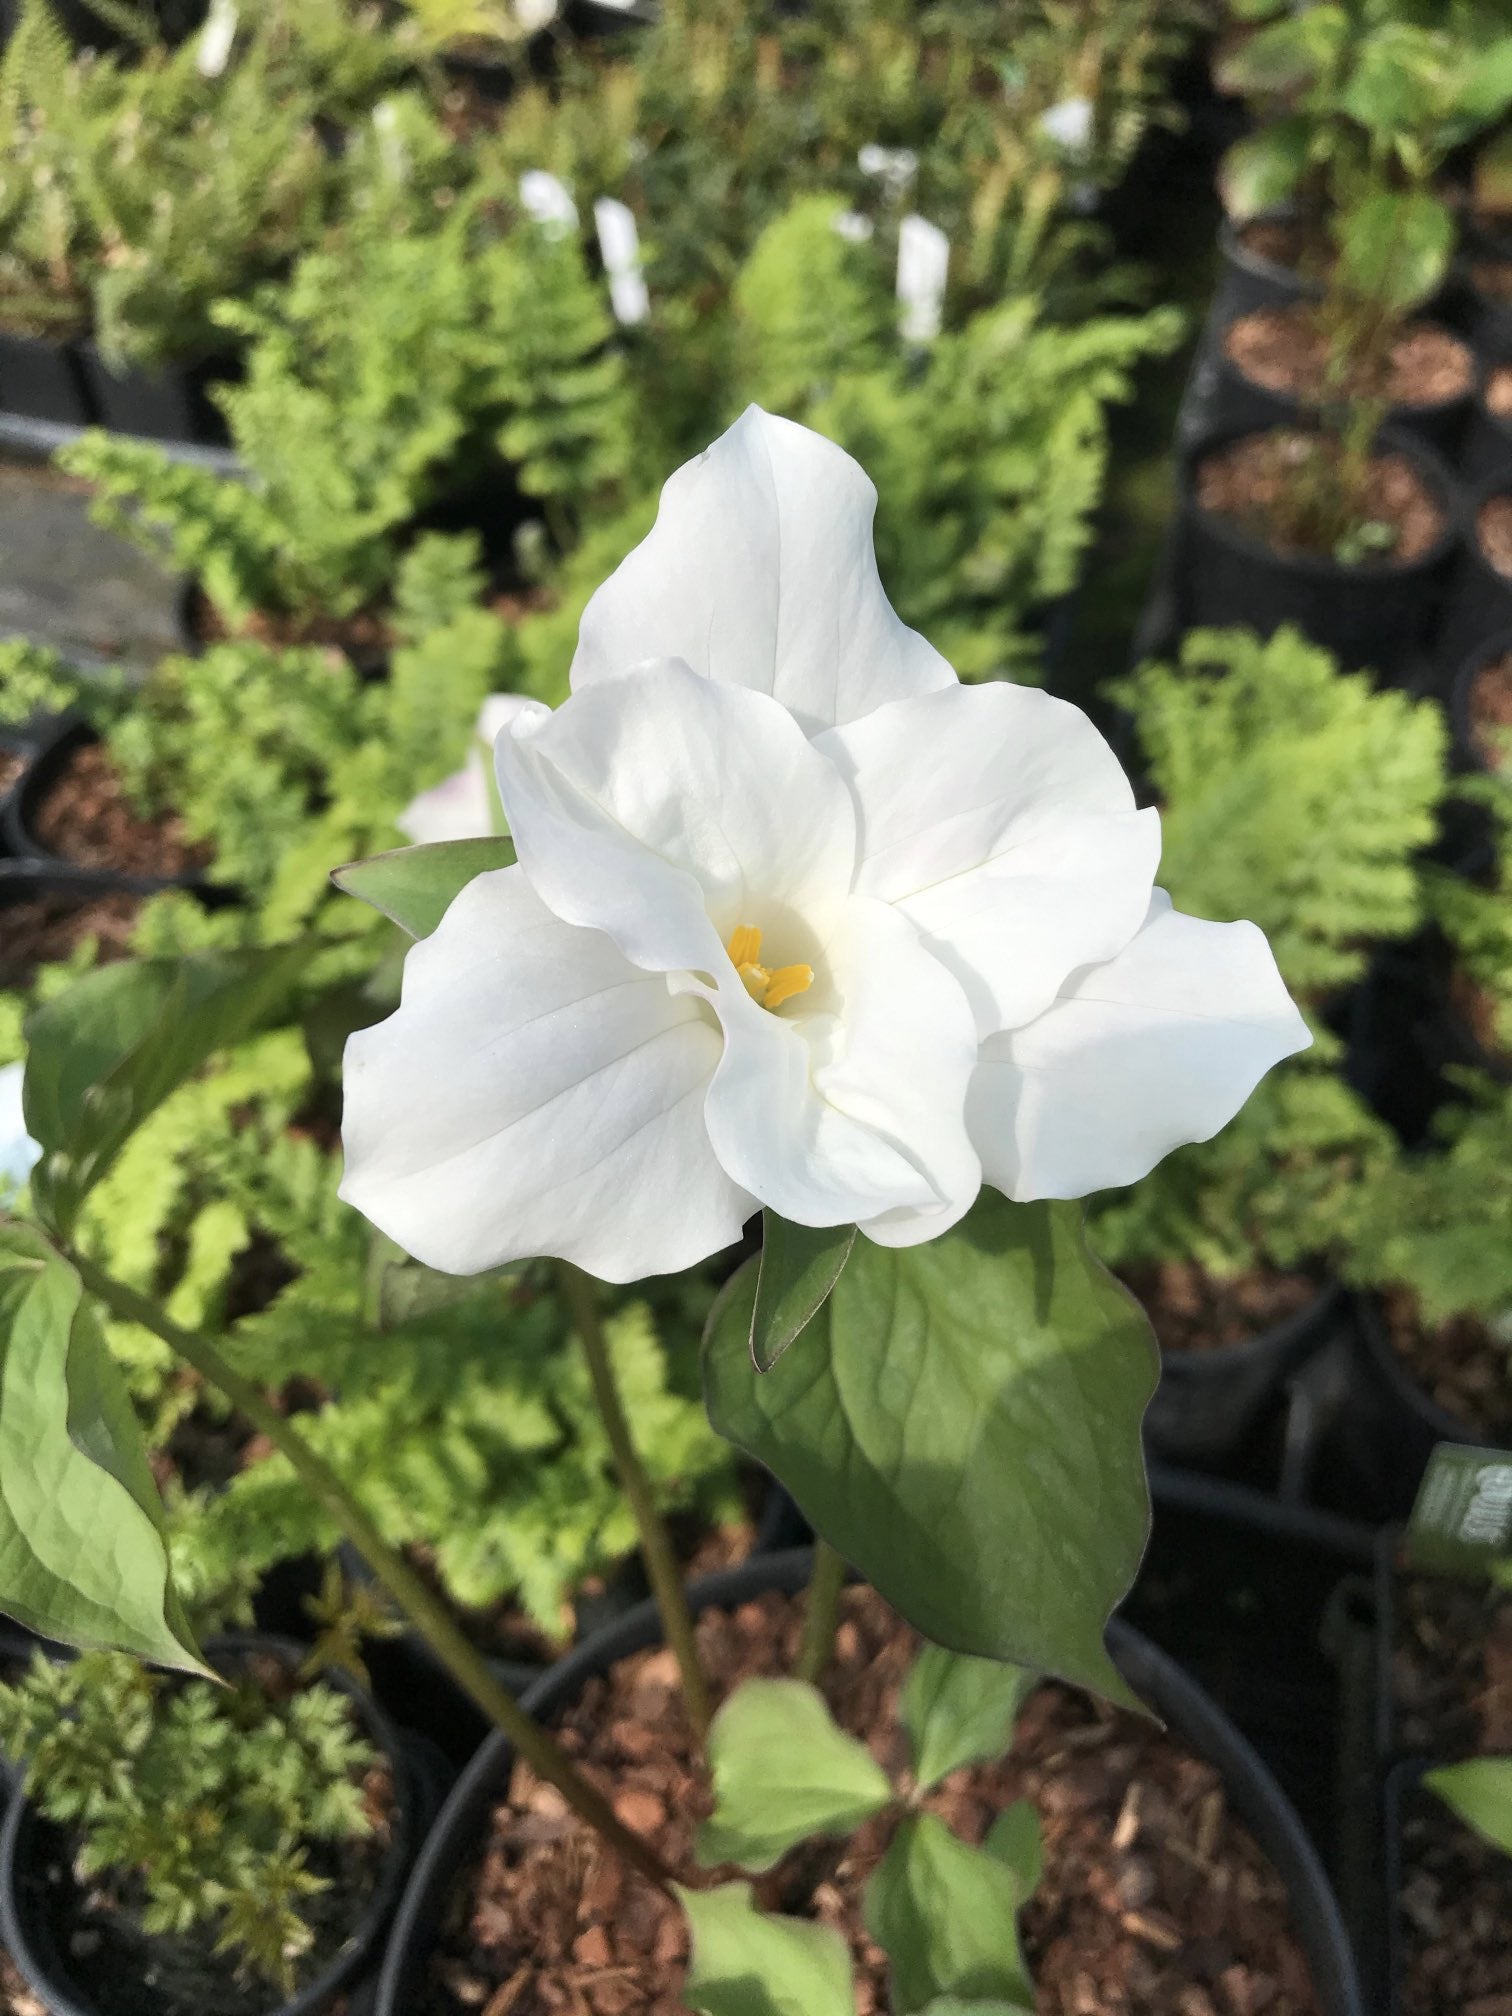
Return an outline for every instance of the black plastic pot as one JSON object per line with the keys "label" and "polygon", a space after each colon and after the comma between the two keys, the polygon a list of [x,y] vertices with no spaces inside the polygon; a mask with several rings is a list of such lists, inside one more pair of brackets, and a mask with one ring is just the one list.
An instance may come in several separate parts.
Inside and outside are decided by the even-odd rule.
{"label": "black plastic pot", "polygon": [[[1485,666],[1512,654],[1512,626],[1487,638],[1460,664],[1450,687],[1449,710],[1457,770],[1486,773],[1489,769],[1478,739],[1472,715],[1472,700],[1476,680]],[[1512,789],[1512,776],[1507,782]]]}
{"label": "black plastic pot", "polygon": [[1291,1374],[1327,1341],[1338,1325],[1343,1295],[1335,1285],[1323,1287],[1312,1303],[1291,1318],[1249,1339],[1212,1349],[1163,1354],[1160,1382],[1144,1418],[1146,1450],[1157,1460],[1194,1468],[1221,1469],[1230,1464]]}
{"label": "black plastic pot", "polygon": [[1457,556],[1448,580],[1436,649],[1439,664],[1449,674],[1484,641],[1512,627],[1512,577],[1496,568],[1485,554],[1478,530],[1480,514],[1488,502],[1503,495],[1512,496],[1512,477],[1504,472],[1486,479],[1461,496],[1459,516],[1460,532]]}
{"label": "black plastic pot", "polygon": [[224,416],[210,395],[212,386],[228,377],[231,367],[225,358],[149,367],[131,365],[120,371],[111,368],[91,341],[79,345],[80,364],[96,420],[113,431],[167,442],[222,446],[229,439]]}
{"label": "black plastic pot", "polygon": [[[1260,308],[1282,306],[1298,300],[1317,298],[1321,289],[1295,269],[1258,254],[1243,243],[1242,230],[1226,217],[1219,226],[1218,243],[1221,265],[1212,305],[1210,326],[1221,329],[1240,316]],[[1252,222],[1287,222],[1286,212],[1276,212]]]}
{"label": "black plastic pot", "polygon": [[0,410],[27,418],[82,427],[91,417],[83,374],[71,343],[0,329]]}
{"label": "black plastic pot", "polygon": [[1485,1050],[1451,998],[1453,952],[1440,933],[1430,930],[1407,944],[1384,946],[1376,955],[1364,985],[1356,993],[1348,1036],[1346,1072],[1350,1085],[1387,1121],[1408,1147],[1421,1146],[1439,1109],[1465,1097],[1455,1073],[1469,1070],[1506,1084],[1512,1076],[1507,1061]]}
{"label": "black plastic pot", "polygon": [[1495,413],[1488,406],[1486,398],[1490,372],[1485,370],[1479,394],[1476,398],[1467,428],[1460,458],[1462,481],[1471,486],[1499,477],[1512,483],[1512,416]]}
{"label": "black plastic pot", "polygon": [[[1293,395],[1268,389],[1247,376],[1228,356],[1225,345],[1228,333],[1238,316],[1218,328],[1213,339],[1211,424],[1238,432],[1262,431],[1273,426],[1316,425],[1317,411]],[[1387,422],[1393,430],[1422,443],[1447,462],[1456,463],[1474,414],[1478,410],[1482,375],[1471,356],[1472,376],[1467,389],[1451,398],[1430,403],[1397,405],[1390,409]]]}
{"label": "black plastic pot", "polygon": [[[112,2011],[86,1998],[73,1981],[58,1939],[59,1919],[71,1883],[66,1832],[43,1820],[25,1799],[15,1798],[0,1832],[0,1936],[26,1980],[53,2016],[114,2016]],[[333,1997],[374,1959],[402,1891],[424,1822],[410,1753],[395,1727],[369,1697],[343,1676],[333,1673],[328,1680],[350,1696],[369,1741],[383,1753],[391,1769],[395,1796],[393,1835],[366,1911],[345,1950],[299,1993],[283,2002],[269,2000],[269,2016],[324,2016]],[[297,1667],[309,1649],[293,1641],[238,1633],[207,1643],[206,1654],[221,1670],[231,1670],[253,1652],[270,1651]]]}
{"label": "black plastic pot", "polygon": [[1462,262],[1458,270],[1462,298],[1465,333],[1480,355],[1492,362],[1512,361],[1512,299],[1502,299],[1482,292],[1473,279],[1474,260]]}
{"label": "black plastic pot", "polygon": [[1218,429],[1197,439],[1182,457],[1174,580],[1176,606],[1182,627],[1245,626],[1267,636],[1288,623],[1336,654],[1346,667],[1371,669],[1388,684],[1408,677],[1428,636],[1456,539],[1455,488],[1451,475],[1424,446],[1389,431],[1381,435],[1381,450],[1405,455],[1438,497],[1447,518],[1443,532],[1428,553],[1408,564],[1374,562],[1348,566],[1322,555],[1280,553],[1237,523],[1205,511],[1196,500],[1196,476],[1204,461],[1254,429]]}
{"label": "black plastic pot", "polygon": [[[1191,1749],[1222,1773],[1231,1808],[1249,1829],[1287,1884],[1295,1932],[1306,1955],[1325,2016],[1364,2016],[1355,1967],[1341,1918],[1319,1861],[1296,1815],[1261,1760],[1207,1696],[1155,1647],[1123,1625],[1110,1632],[1110,1649],[1129,1684]],[[507,1738],[496,1734],[479,1752],[454,1789],[421,1852],[394,1924],[380,1982],[377,2016],[414,2016],[436,1932],[457,1879],[465,1874],[492,1810],[503,1794],[513,1757]],[[546,1675],[524,1705],[547,1722],[573,1700],[586,1681],[661,1639],[655,1605],[649,1603],[576,1650]],[[760,1559],[692,1585],[694,1608],[733,1607],[771,1590],[795,1594],[807,1585],[813,1557],[805,1549]]]}
{"label": "black plastic pot", "polygon": [[1421,1389],[1393,1347],[1377,1300],[1368,1294],[1351,1297],[1355,1385],[1353,1397],[1340,1422],[1341,1446],[1361,1499],[1360,1514],[1385,1520],[1405,1518],[1410,1512],[1432,1452],[1441,1443],[1488,1447],[1484,1433],[1445,1410]]}

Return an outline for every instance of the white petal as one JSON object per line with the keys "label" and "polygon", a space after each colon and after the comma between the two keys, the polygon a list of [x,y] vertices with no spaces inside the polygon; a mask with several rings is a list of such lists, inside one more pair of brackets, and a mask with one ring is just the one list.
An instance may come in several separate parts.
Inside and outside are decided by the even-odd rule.
{"label": "white petal", "polygon": [[518,867],[479,876],[453,902],[435,933],[412,948],[407,958],[401,1006],[386,1022],[352,1036],[346,1051],[343,1196],[420,1261],[460,1275],[541,1253],[569,1259],[605,1280],[626,1281],[691,1265],[733,1242],[754,1205],[715,1160],[702,1117],[705,1091],[723,1046],[712,1016],[696,998],[671,996],[665,980],[633,969],[603,935],[563,925],[538,901]]}
{"label": "white petal", "polygon": [[500,786],[519,858],[537,894],[565,921],[607,932],[634,963],[649,970],[702,969],[736,983],[722,949],[738,924],[761,928],[765,964],[811,963],[849,888],[855,860],[855,819],[850,793],[830,762],[816,751],[783,708],[766,696],[713,684],[672,662],[574,693],[559,710],[522,715],[496,748]]}
{"label": "white petal", "polygon": [[898,904],[968,991],[981,1036],[1028,1022],[1045,1010],[1074,969],[1110,958],[1128,943],[1145,919],[1159,853],[1159,815],[1135,810],[1132,790],[1112,750],[1081,710],[1035,689],[1000,684],[952,689],[897,703],[816,739],[853,786],[861,831],[857,889]]}
{"label": "white petal", "polygon": [[41,1154],[40,1145],[28,1134],[23,1109],[25,1065],[22,1061],[0,1067],[0,1192],[11,1186],[19,1187],[25,1183]]}
{"label": "white petal", "polygon": [[947,661],[896,616],[881,586],[871,540],[876,490],[853,458],[818,434],[753,406],[704,453],[676,472],[663,488],[657,523],[591,600],[584,613],[571,679],[574,690],[616,676],[649,659],[679,658],[704,677],[774,696],[810,731],[856,718],[889,701],[957,683]]}
{"label": "white petal", "polygon": [[986,1178],[1014,1199],[1072,1198],[1139,1179],[1177,1145],[1209,1139],[1236,1114],[1267,1069],[1311,1042],[1305,1022],[1288,996],[1265,937],[1253,923],[1209,923],[1173,910],[1164,891],[1156,890],[1145,926],[1115,959],[1076,973],[1051,1008],[1029,1026],[988,1039],[972,1088],[967,1112]]}
{"label": "white petal", "polygon": [[794,1223],[825,1225],[874,1220],[889,1212],[935,1214],[980,1183],[979,1167],[965,1127],[965,1104],[977,1049],[970,1010],[957,983],[923,948],[911,926],[887,905],[855,898],[846,905],[827,944],[815,989],[775,1015],[725,989],[717,1002],[728,1045],[709,1092],[705,1117],[721,1164],[746,1189]]}

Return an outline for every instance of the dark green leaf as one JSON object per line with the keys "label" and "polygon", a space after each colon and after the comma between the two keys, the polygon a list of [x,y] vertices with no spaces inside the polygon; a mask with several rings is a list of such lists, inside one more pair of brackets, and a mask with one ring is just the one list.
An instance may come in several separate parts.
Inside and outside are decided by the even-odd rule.
{"label": "dark green leaf", "polygon": [[758,1370],[767,1372],[821,1309],[848,1261],[856,1236],[856,1227],[810,1228],[790,1223],[768,1209],[763,1212],[763,1239],[750,1338],[751,1356]]}
{"label": "dark green leaf", "polygon": [[922,1649],[902,1689],[899,1714],[909,1735],[916,1778],[925,1789],[964,1764],[997,1760],[1009,1749],[1019,1708],[1036,1681],[1036,1676],[1020,1667],[955,1653],[933,1644]]}
{"label": "dark green leaf", "polygon": [[170,1581],[162,1517],[133,1408],[73,1269],[32,1227],[0,1217],[0,1559],[0,1607],[35,1631],[80,1647],[111,1647],[187,1671],[205,1671]]}
{"label": "dark green leaf", "polygon": [[318,947],[307,941],[279,947],[206,952],[108,965],[89,974],[29,1017],[25,1031],[28,1048],[24,1101],[27,1128],[43,1151],[32,1181],[33,1198],[47,1222],[66,1232],[88,1190],[100,1179],[140,1122],[215,1052],[244,1039],[273,1015]]}
{"label": "dark green leaf", "polygon": [[1033,2005],[1034,1995],[1022,1955],[1017,1931],[1018,1887],[1015,1873],[993,1856],[958,1839],[935,1814],[917,1814],[904,1821],[867,1889],[864,1906],[865,1929],[888,1953],[893,2016],[913,2016],[940,1996]]}
{"label": "dark green leaf", "polygon": [[1031,1802],[1021,1799],[1004,1810],[993,1823],[983,1843],[984,1851],[993,1856],[1013,1872],[1018,1882],[1020,1904],[1026,1903],[1038,1889],[1043,1873],[1043,1839],[1037,1810]]}
{"label": "dark green leaf", "polygon": [[1428,1771],[1421,1782],[1442,1799],[1461,1820],[1494,1847],[1512,1856],[1512,1756],[1485,1756]]}
{"label": "dark green leaf", "polygon": [[1452,215],[1444,201],[1424,190],[1401,194],[1378,188],[1339,214],[1333,227],[1338,253],[1338,280],[1349,293],[1390,313],[1405,313],[1432,295],[1443,282],[1454,249],[1455,229]]}
{"label": "dark green leaf", "polygon": [[1033,2005],[1015,2001],[1011,2003],[996,1999],[987,2000],[946,1996],[930,2001],[921,2016],[1035,2016]]}
{"label": "dark green leaf", "polygon": [[505,836],[430,843],[393,850],[334,869],[330,877],[338,888],[378,909],[414,938],[424,938],[434,931],[448,907],[464,887],[482,873],[513,866],[516,859],[514,842]]}
{"label": "dark green leaf", "polygon": [[930,1640],[1059,1676],[1124,1701],[1130,1698],[1102,1646],[1106,1619],[1133,1579],[1149,1527],[1139,1423],[1159,1373],[1154,1340],[1140,1308],[1089,1253],[1074,1204],[1013,1205],[986,1191],[969,1218],[949,1235],[910,1249],[885,1249],[863,1238],[801,1348],[764,1375],[753,1370],[748,1341],[757,1280],[750,1264],[728,1285],[711,1317],[705,1347],[705,1393],[715,1427],[779,1476],[813,1526]]}
{"label": "dark green leaf", "polygon": [[1353,30],[1344,8],[1330,4],[1315,4],[1273,21],[1235,43],[1214,64],[1215,81],[1222,92],[1246,96],[1291,98],[1309,89],[1329,72]]}
{"label": "dark green leaf", "polygon": [[855,2003],[850,1958],[845,1942],[835,1930],[812,1922],[762,1914],[753,1907],[751,1886],[734,1882],[705,1891],[678,1890],[692,1931],[692,1954],[685,1987],[686,2006],[704,2016],[854,2016]]}
{"label": "dark green leaf", "polygon": [[715,1795],[714,1813],[698,1832],[695,1852],[701,1867],[730,1863],[757,1873],[771,1867],[788,1850],[812,1836],[842,1834],[891,1803],[891,1783],[864,1745],[838,1728],[817,1688],[795,1679],[755,1679],[744,1682],[721,1707],[710,1729],[709,1756]]}
{"label": "dark green leaf", "polygon": [[1279,119],[1233,144],[1225,154],[1219,168],[1219,189],[1226,213],[1238,224],[1288,203],[1297,188],[1307,164],[1311,122],[1298,118]]}

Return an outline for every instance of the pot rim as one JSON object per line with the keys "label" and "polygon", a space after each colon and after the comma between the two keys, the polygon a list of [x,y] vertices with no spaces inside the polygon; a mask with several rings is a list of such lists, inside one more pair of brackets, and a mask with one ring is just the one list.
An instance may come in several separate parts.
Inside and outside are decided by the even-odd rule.
{"label": "pot rim", "polygon": [[[1115,1617],[1108,1629],[1109,1651],[1127,1680],[1198,1755],[1219,1770],[1234,1809],[1285,1883],[1293,1932],[1304,1951],[1325,2016],[1365,2016],[1354,1958],[1333,1890],[1303,1825],[1260,1755],[1202,1688],[1141,1634]],[[411,1952],[424,1940],[433,1905],[447,1893],[514,1753],[506,1734],[497,1731],[486,1740],[455,1784],[419,1853],[391,1929],[377,1997],[376,2016],[407,2016]],[[648,1601],[568,1652],[523,1698],[521,1706],[543,1720],[575,1697],[585,1683],[618,1661],[660,1642],[662,1634],[655,1601]],[[732,1607],[769,1591],[795,1595],[808,1585],[814,1550],[797,1548],[754,1559],[691,1583],[688,1594],[695,1613],[711,1607]]]}
{"label": "pot rim", "polygon": [[1196,475],[1204,461],[1237,442],[1279,431],[1322,433],[1303,413],[1296,422],[1257,427],[1251,424],[1229,425],[1203,431],[1182,452],[1179,467],[1179,507],[1202,525],[1210,535],[1244,557],[1321,582],[1353,585],[1426,576],[1448,559],[1462,535],[1461,488],[1445,463],[1421,442],[1386,425],[1378,436],[1376,446],[1381,452],[1399,454],[1415,465],[1434,493],[1444,515],[1444,526],[1428,551],[1411,561],[1349,566],[1324,555],[1282,552],[1248,532],[1235,521],[1203,508],[1196,495]]}
{"label": "pot rim", "polygon": [[1357,1332],[1369,1358],[1397,1400],[1431,1430],[1436,1440],[1464,1446],[1491,1447],[1491,1436],[1443,1408],[1423,1390],[1393,1347],[1381,1308],[1382,1296],[1379,1291],[1353,1291],[1351,1297]]}
{"label": "pot rim", "polygon": [[[1512,626],[1497,632],[1477,645],[1461,662],[1453,677],[1449,699],[1452,733],[1455,742],[1477,772],[1500,779],[1501,774],[1487,763],[1481,751],[1471,714],[1471,697],[1478,674],[1494,660],[1512,654]],[[1512,477],[1503,479],[1512,489]],[[1512,433],[1512,419],[1506,423]]]}
{"label": "pot rim", "polygon": [[1492,472],[1471,486],[1459,486],[1459,507],[1461,544],[1487,580],[1512,599],[1512,574],[1505,573],[1493,565],[1482,546],[1478,524],[1480,512],[1494,498],[1505,496],[1512,498],[1512,470],[1503,468]]}
{"label": "pot rim", "polygon": [[1284,206],[1263,210],[1237,224],[1227,213],[1220,220],[1218,234],[1221,255],[1235,266],[1257,278],[1295,289],[1302,299],[1317,299],[1322,295],[1321,286],[1295,268],[1256,252],[1244,242],[1242,233],[1250,224],[1295,222],[1296,213]]}
{"label": "pot rim", "polygon": [[[373,1746],[382,1752],[390,1768],[394,1792],[393,1830],[368,1902],[345,1946],[316,1977],[290,1998],[268,2004],[268,2016],[320,2016],[327,2004],[379,1948],[403,1891],[416,1850],[417,1812],[413,1773],[398,1729],[374,1699],[349,1676],[333,1670],[318,1677],[347,1695]],[[56,2016],[108,2016],[108,2012],[74,2000],[72,1984],[56,1982],[28,1934],[17,1898],[19,1864],[31,1848],[38,1830],[48,1824],[19,1790],[14,1790],[0,1832],[0,1936],[30,1986]],[[255,1651],[271,1651],[295,1669],[308,1657],[308,1646],[278,1634],[250,1631],[219,1634],[204,1641],[207,1660],[233,1663]]]}
{"label": "pot rim", "polygon": [[1340,1282],[1325,1274],[1316,1279],[1314,1297],[1291,1315],[1250,1336],[1203,1350],[1167,1352],[1161,1348],[1161,1369],[1174,1365],[1184,1368],[1184,1376],[1201,1377],[1205,1367],[1216,1377],[1274,1354],[1285,1358],[1312,1342],[1315,1330],[1321,1332],[1340,1312],[1345,1294]]}
{"label": "pot rim", "polygon": [[[1484,394],[1490,368],[1468,341],[1435,315],[1412,316],[1407,327],[1419,326],[1447,337],[1465,356],[1471,367],[1469,382],[1462,391],[1435,400],[1394,402],[1387,408],[1389,424],[1442,418],[1474,403],[1484,408]],[[1239,323],[1261,314],[1275,314],[1318,305],[1312,297],[1304,296],[1292,302],[1267,304],[1246,309],[1230,318],[1219,332],[1215,346],[1215,360],[1220,370],[1232,377],[1245,391],[1272,400],[1284,408],[1305,416],[1316,415],[1320,407],[1295,393],[1267,386],[1249,376],[1227,352],[1226,338]]]}

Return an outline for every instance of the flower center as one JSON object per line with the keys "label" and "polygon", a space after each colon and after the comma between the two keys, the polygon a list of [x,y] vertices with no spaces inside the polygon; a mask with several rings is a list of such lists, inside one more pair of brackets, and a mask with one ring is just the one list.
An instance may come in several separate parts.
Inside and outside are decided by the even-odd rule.
{"label": "flower center", "polygon": [[752,997],[768,1010],[775,1010],[791,999],[807,991],[813,983],[814,969],[808,964],[790,964],[772,970],[760,963],[762,932],[757,926],[739,925],[728,940],[727,951],[739,977]]}

